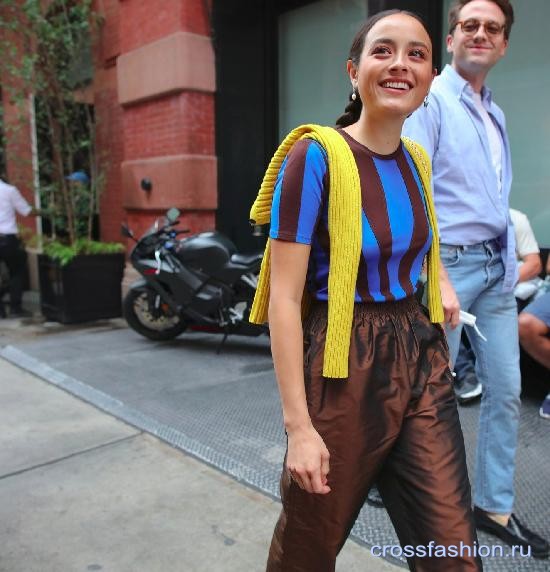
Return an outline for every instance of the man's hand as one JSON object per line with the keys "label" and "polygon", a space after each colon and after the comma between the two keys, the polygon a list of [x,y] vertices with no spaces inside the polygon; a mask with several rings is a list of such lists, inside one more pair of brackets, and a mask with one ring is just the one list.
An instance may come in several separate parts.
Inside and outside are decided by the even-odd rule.
{"label": "man's hand", "polygon": [[294,481],[303,489],[309,493],[328,494],[331,490],[327,483],[327,477],[329,470],[329,453],[324,442],[313,426],[307,428],[288,432],[288,451],[286,464]]}
{"label": "man's hand", "polygon": [[460,303],[458,298],[442,262],[440,264],[440,285],[445,322],[449,324],[452,329],[456,328],[459,323]]}
{"label": "man's hand", "polygon": [[39,216],[44,217],[53,215],[54,213],[53,209],[45,208],[37,209],[36,207],[32,207],[32,209],[28,216]]}

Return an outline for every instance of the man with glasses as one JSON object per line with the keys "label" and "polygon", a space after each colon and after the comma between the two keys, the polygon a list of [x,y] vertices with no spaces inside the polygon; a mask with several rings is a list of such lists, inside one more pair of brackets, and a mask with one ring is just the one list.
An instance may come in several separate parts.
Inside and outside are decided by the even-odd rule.
{"label": "man with glasses", "polygon": [[514,494],[514,475],[520,407],[520,377],[517,308],[513,293],[518,276],[515,255],[515,243],[508,202],[512,176],[509,144],[502,110],[493,102],[491,92],[484,84],[489,71],[506,54],[514,13],[509,0],[455,0],[449,10],[449,32],[446,43],[453,60],[433,82],[427,106],[414,113],[406,122],[404,133],[424,146],[432,159],[434,196],[441,238],[441,287],[451,361],[456,361],[462,328],[458,321],[461,308],[477,316],[477,324],[487,341],[472,333],[470,337],[476,358],[476,374],[484,388],[480,411],[474,482],[474,513],[478,528],[496,535],[508,544],[529,546],[533,556],[548,557],[549,544],[521,523],[513,512]]}

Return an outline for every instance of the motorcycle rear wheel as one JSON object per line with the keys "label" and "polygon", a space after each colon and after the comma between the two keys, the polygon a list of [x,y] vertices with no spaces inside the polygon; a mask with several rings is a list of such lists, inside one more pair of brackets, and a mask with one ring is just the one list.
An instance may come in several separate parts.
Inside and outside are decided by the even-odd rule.
{"label": "motorcycle rear wheel", "polygon": [[124,300],[123,305],[124,316],[128,324],[134,331],[151,340],[156,341],[164,341],[173,339],[185,331],[188,325],[187,321],[180,316],[173,313],[167,305],[161,304],[160,308],[156,311],[150,307],[150,293],[145,289],[137,289],[129,291]]}

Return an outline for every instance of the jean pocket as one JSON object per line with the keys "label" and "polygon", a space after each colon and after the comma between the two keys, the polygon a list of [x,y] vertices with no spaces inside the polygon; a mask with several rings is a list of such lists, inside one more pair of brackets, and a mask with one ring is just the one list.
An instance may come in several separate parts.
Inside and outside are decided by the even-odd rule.
{"label": "jean pocket", "polygon": [[461,256],[461,248],[458,246],[453,246],[441,245],[440,250],[440,256],[441,260],[445,267],[449,267],[457,265],[459,263]]}

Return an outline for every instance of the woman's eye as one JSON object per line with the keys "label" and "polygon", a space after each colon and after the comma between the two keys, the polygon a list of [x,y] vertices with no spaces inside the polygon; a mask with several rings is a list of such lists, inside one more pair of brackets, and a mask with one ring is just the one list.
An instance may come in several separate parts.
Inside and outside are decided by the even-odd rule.
{"label": "woman's eye", "polygon": [[415,49],[410,52],[410,54],[412,57],[425,59],[425,52],[420,49]]}
{"label": "woman's eye", "polygon": [[390,53],[390,51],[388,47],[384,46],[378,46],[374,48],[372,52],[374,54],[385,54]]}

